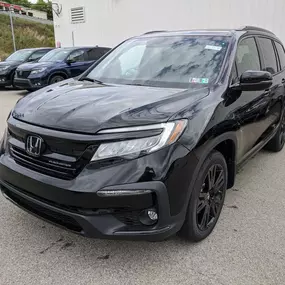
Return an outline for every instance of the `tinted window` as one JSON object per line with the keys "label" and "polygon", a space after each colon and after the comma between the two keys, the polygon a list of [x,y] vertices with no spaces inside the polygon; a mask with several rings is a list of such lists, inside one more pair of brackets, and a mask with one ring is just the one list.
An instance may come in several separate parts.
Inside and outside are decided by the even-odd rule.
{"label": "tinted window", "polygon": [[192,85],[202,84],[205,85],[213,83],[217,78],[220,72],[227,49],[230,37],[208,36],[188,36],[150,37],[144,37],[135,39],[131,39],[125,42],[117,48],[101,61],[94,69],[89,72],[88,77],[96,79],[108,83],[136,85],[178,88],[188,88]]}
{"label": "tinted window", "polygon": [[109,49],[101,48],[94,48],[87,51],[87,60],[91,61],[100,59],[108,50]]}
{"label": "tinted window", "polygon": [[281,68],[282,70],[285,69],[285,54],[283,46],[279,43],[275,42],[279,57],[280,61]]}
{"label": "tinted window", "polygon": [[85,50],[75,50],[77,51],[73,51],[68,58],[68,60],[71,60],[75,62],[81,62],[85,61]]}
{"label": "tinted window", "polygon": [[236,62],[239,76],[245,72],[249,70],[253,70],[258,71],[256,70],[261,70],[261,68],[259,56],[256,43],[254,38],[247,38],[243,40],[242,40],[238,47],[237,52],[237,57]]}
{"label": "tinted window", "polygon": [[42,50],[35,52],[28,58],[31,60],[35,60],[39,59],[46,54],[49,50]]}
{"label": "tinted window", "polygon": [[264,70],[265,70],[273,74],[275,74],[276,73],[278,69],[277,66],[277,62],[273,45],[272,41],[269,39],[263,38],[259,38],[260,45],[263,58],[264,62]]}

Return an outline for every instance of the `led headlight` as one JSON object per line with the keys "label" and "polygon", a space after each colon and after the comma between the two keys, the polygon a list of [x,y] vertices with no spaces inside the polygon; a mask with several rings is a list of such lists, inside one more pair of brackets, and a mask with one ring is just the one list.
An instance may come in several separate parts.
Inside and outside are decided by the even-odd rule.
{"label": "led headlight", "polygon": [[184,131],[187,124],[187,120],[180,120],[178,121],[153,125],[126,128],[122,128],[106,130],[100,131],[99,134],[104,134],[125,133],[141,131],[156,130],[162,130],[161,134],[155,136],[121,141],[109,143],[104,143],[100,145],[93,157],[90,161],[96,161],[111,158],[117,157],[134,158],[140,155],[147,154],[158,150],[164,147],[172,144],[177,141]]}
{"label": "led headlight", "polygon": [[47,68],[45,67],[41,68],[32,70],[31,74],[35,74],[44,72]]}

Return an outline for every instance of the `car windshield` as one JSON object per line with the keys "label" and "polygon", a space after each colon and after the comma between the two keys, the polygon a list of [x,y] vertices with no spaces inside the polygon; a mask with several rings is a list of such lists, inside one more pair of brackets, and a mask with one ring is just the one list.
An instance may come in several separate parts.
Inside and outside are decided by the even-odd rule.
{"label": "car windshield", "polygon": [[44,55],[39,61],[40,62],[53,62],[62,61],[66,59],[69,54],[70,54],[71,50],[67,49],[57,49],[53,50]]}
{"label": "car windshield", "polygon": [[202,84],[209,85],[215,81],[220,72],[229,42],[229,37],[213,36],[192,36],[146,37],[128,40],[117,48],[90,71],[85,77],[106,83],[136,85],[161,87],[180,88],[188,88],[192,85]]}
{"label": "car windshield", "polygon": [[32,50],[21,50],[17,51],[9,56],[6,60],[7,61],[24,61],[28,59],[29,57],[33,52]]}

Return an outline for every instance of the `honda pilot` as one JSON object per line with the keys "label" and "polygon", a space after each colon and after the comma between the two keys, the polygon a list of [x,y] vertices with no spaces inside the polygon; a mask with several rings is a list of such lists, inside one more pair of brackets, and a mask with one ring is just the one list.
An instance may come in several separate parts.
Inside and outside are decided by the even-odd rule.
{"label": "honda pilot", "polygon": [[33,91],[54,83],[62,81],[66,79],[78,76],[88,69],[92,64],[110,50],[110,48],[96,47],[88,47],[76,48],[61,48],[53,50],[40,59],[37,63],[30,64],[30,63],[23,64],[18,67],[15,76],[14,85],[21,89],[26,89],[29,91]]}
{"label": "honda pilot", "polygon": [[215,227],[223,207],[226,191],[234,185],[238,168],[262,148],[275,152],[281,151],[285,141],[284,107],[285,57],[284,47],[278,38],[269,31],[254,27],[246,27],[235,30],[200,31],[154,32],[132,38],[119,45],[78,78],[66,80],[35,92],[21,99],[12,110],[7,121],[7,128],[0,146],[0,183],[4,196],[18,206],[43,219],[85,236],[101,238],[163,240],[177,233],[191,241],[200,241],[208,236]]}

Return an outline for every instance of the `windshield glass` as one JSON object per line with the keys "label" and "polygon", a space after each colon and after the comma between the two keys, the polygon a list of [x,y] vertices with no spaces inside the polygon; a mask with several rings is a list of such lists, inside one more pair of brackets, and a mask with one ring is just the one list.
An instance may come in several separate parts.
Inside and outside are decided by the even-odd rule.
{"label": "windshield glass", "polygon": [[21,50],[17,51],[9,56],[6,60],[7,61],[24,61],[28,59],[29,57],[33,52],[32,50]]}
{"label": "windshield glass", "polygon": [[189,88],[190,85],[199,84],[203,84],[207,85],[212,83],[217,79],[225,56],[229,41],[229,37],[211,36],[185,36],[153,37],[148,38],[132,39],[127,41],[117,48],[94,68],[86,77],[108,83],[137,85],[163,87],[178,88]]}
{"label": "windshield glass", "polygon": [[39,62],[51,62],[62,61],[66,59],[69,54],[70,54],[71,50],[65,49],[56,49],[49,52],[40,59]]}

